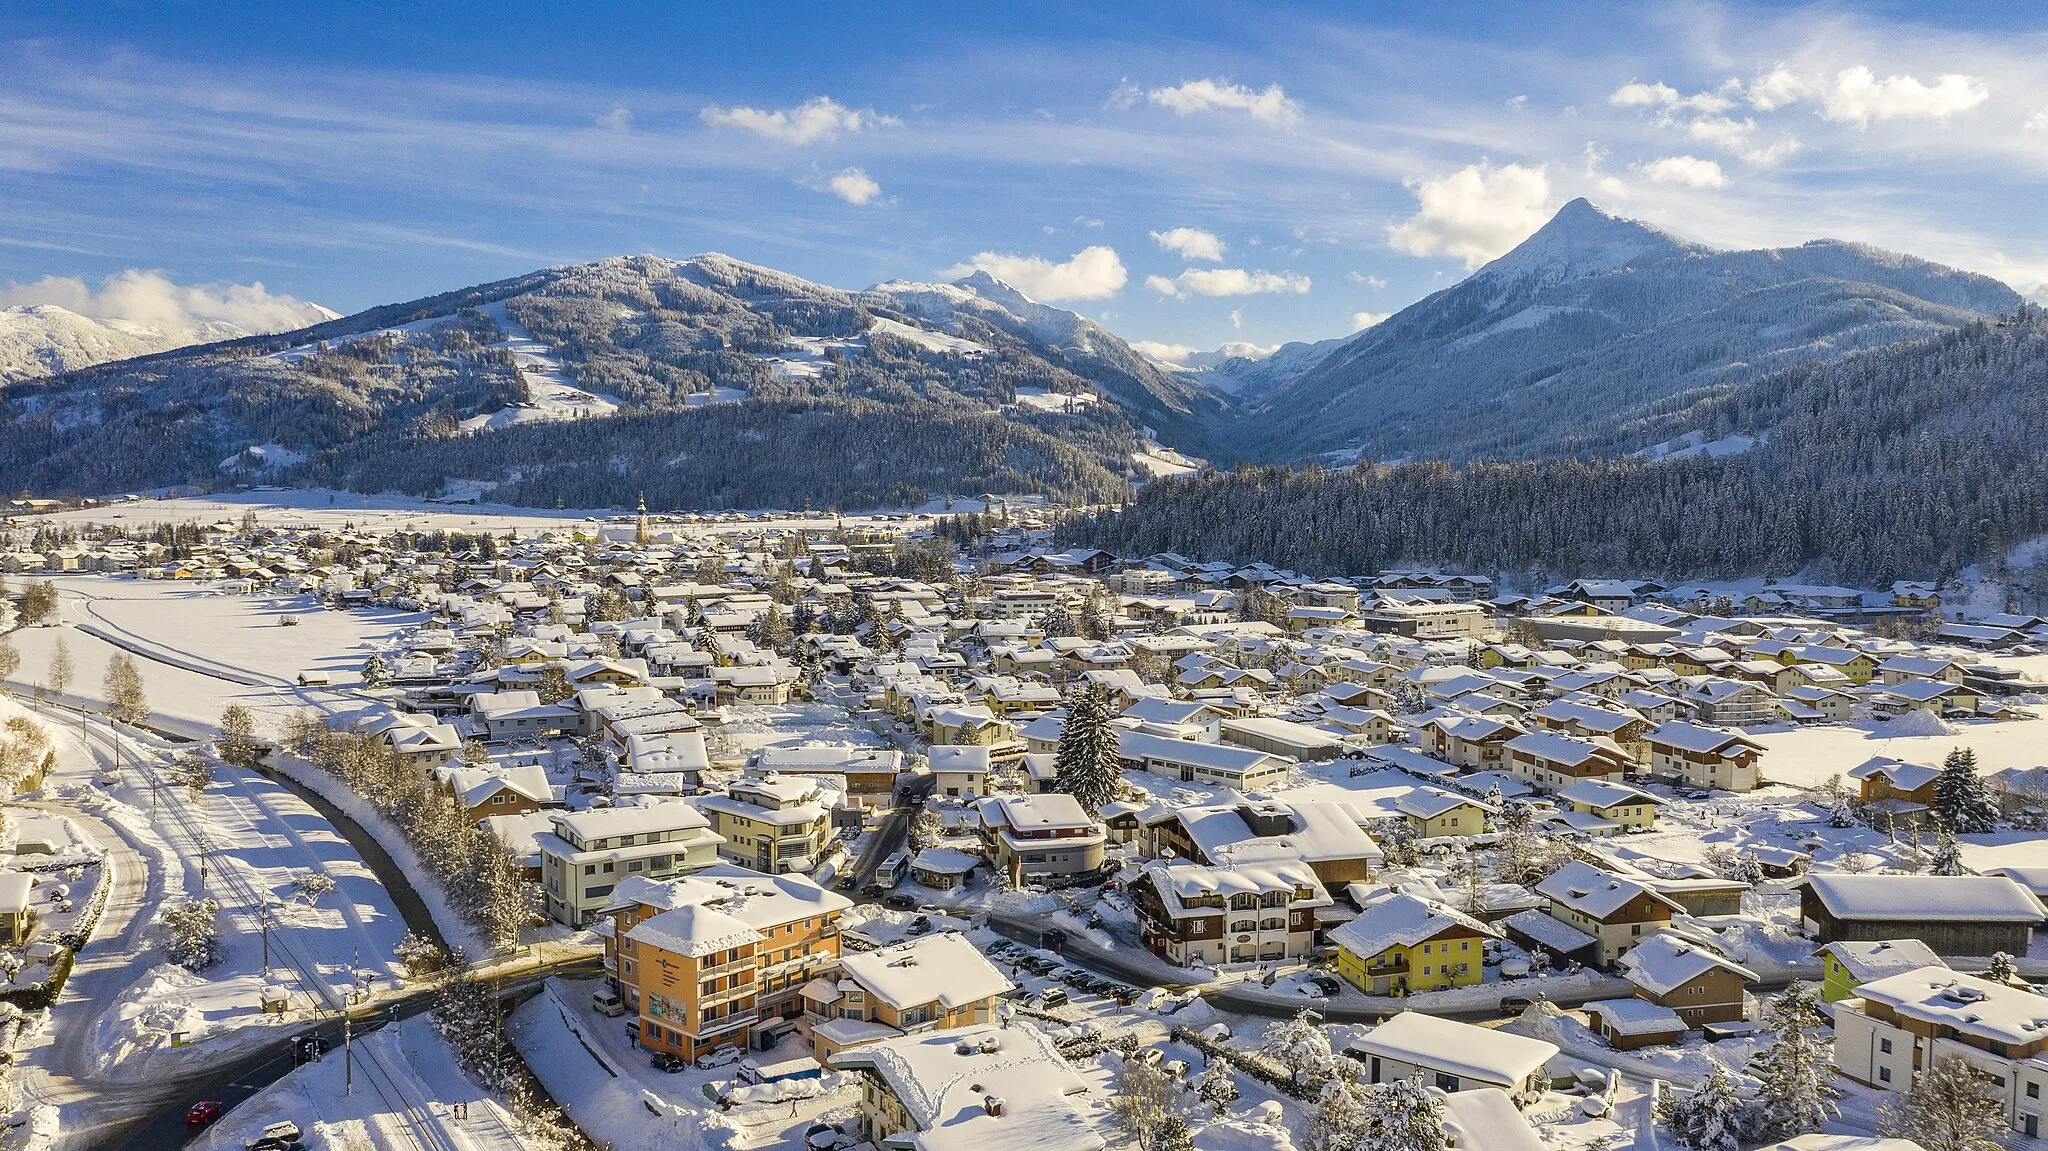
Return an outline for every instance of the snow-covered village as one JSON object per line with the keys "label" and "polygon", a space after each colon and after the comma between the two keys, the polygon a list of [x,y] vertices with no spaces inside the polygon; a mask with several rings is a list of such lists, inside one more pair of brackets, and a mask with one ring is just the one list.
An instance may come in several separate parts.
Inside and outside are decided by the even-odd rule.
{"label": "snow-covered village", "polygon": [[0,1151],[2035,1151],[2048,1099],[2048,4],[1800,0],[903,4],[279,4],[0,3]]}
{"label": "snow-covered village", "polygon": [[1783,581],[1689,585],[1585,576],[1530,587],[1454,572],[1311,573],[1054,547],[1056,510],[1027,500],[887,516],[548,514],[253,492],[235,499],[143,500],[18,516],[6,531],[4,898],[9,1145],[44,1146],[100,1124],[199,1134],[195,1146],[758,1148],[1016,1146],[1238,1149],[1859,1146],[1905,1124],[1964,1123],[2032,1137],[2039,1123],[2048,974],[2048,769],[2041,764],[2048,620],[1980,609],[1989,589],[1965,579],[1856,590]]}

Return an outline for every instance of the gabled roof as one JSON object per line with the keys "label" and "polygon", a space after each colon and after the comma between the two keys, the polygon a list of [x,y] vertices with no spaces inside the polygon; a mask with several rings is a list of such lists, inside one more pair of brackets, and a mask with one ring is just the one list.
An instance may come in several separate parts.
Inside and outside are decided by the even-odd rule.
{"label": "gabled roof", "polygon": [[1413,946],[1453,928],[1463,928],[1488,938],[1498,938],[1497,930],[1477,919],[1438,901],[1427,900],[1405,893],[1387,893],[1368,905],[1358,917],[1329,931],[1329,941],[1367,959],[1396,946]]}
{"label": "gabled roof", "polygon": [[1655,994],[1664,995],[1714,969],[1727,970],[1739,976],[1747,983],[1759,982],[1759,977],[1754,972],[1696,943],[1669,932],[1660,932],[1642,941],[1623,956],[1621,961],[1631,983]]}
{"label": "gabled roof", "polygon": [[2048,917],[2048,910],[2032,892],[2003,876],[1861,875],[1831,873],[1806,876],[1802,881],[1834,917],[1847,920],[1909,922],[1940,920],[2038,924]]}

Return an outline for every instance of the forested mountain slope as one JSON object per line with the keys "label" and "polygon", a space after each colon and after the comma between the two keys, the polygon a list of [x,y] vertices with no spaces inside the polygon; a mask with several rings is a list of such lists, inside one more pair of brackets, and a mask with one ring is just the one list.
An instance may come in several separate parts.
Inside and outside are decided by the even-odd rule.
{"label": "forested mountain slope", "polygon": [[1998,281],[1859,245],[1823,240],[1784,250],[1719,251],[1692,244],[1577,200],[1516,248],[1452,288],[1433,294],[1355,337],[1258,401],[1236,435],[1245,456],[1289,460],[1340,450],[1376,459],[1619,455],[1667,438],[1647,435],[1660,416],[1785,367],[1944,331],[1980,316],[2012,311],[2020,297]]}
{"label": "forested mountain slope", "polygon": [[1544,570],[1690,578],[1808,571],[1819,577],[1869,583],[1950,573],[2026,536],[2048,531],[2048,320],[2038,308],[1979,322],[1931,338],[1782,370],[1699,407],[1694,417],[1731,430],[1773,430],[1765,444],[1723,460],[1487,461],[1460,468],[1439,461],[1330,471],[1258,467],[1155,482],[1122,509],[1068,525],[1070,538],[1135,556],[1168,549],[1203,558],[1265,560],[1316,572],[1362,572],[1406,562],[1442,564],[1480,572]]}
{"label": "forested mountain slope", "polygon": [[1123,491],[1146,426],[1193,428],[1212,403],[1088,320],[1035,303],[985,275],[952,285],[845,292],[714,254],[683,261],[637,256],[555,269],[367,312],[282,336],[245,339],[124,361],[0,390],[0,487],[97,493],[255,477],[437,494],[452,480],[503,485],[498,497],[608,505],[629,502],[641,488],[691,502],[867,506],[945,491],[1039,492],[1074,499],[1103,499]]}

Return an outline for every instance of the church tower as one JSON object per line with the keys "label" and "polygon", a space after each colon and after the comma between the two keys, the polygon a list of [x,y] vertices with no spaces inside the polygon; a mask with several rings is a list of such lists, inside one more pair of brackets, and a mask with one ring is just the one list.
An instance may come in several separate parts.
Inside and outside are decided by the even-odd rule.
{"label": "church tower", "polygon": [[635,542],[643,546],[651,543],[651,533],[645,500],[643,491],[639,498],[635,526]]}

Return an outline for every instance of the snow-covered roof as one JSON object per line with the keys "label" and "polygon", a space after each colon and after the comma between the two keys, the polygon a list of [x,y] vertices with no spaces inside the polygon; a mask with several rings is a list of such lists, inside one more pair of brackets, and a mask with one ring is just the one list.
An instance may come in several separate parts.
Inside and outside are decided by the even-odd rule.
{"label": "snow-covered roof", "polygon": [[945,932],[871,951],[845,954],[841,959],[842,975],[857,982],[863,989],[899,1011],[935,1001],[950,1010],[1007,992],[1014,986],[963,934]]}
{"label": "snow-covered roof", "polygon": [[1451,1146],[1459,1151],[1545,1151],[1546,1145],[1510,1096],[1500,1089],[1483,1088],[1451,1092],[1444,1097],[1443,1124]]}
{"label": "snow-covered roof", "polygon": [[738,919],[707,906],[689,905],[661,913],[639,923],[627,933],[627,939],[686,957],[700,958],[717,952],[758,942],[763,938],[757,930]]}
{"label": "snow-covered roof", "polygon": [[1849,778],[1861,781],[1878,777],[1886,779],[1895,790],[1912,791],[1932,781],[1942,770],[1938,767],[1911,763],[1884,756],[1876,756],[1850,769],[1846,774]]}
{"label": "snow-covered roof", "polygon": [[1413,1011],[1403,1011],[1349,1044],[1346,1051],[1391,1058],[1487,1084],[1518,1087],[1560,1051],[1551,1043],[1495,1029],[1490,1029]]}
{"label": "snow-covered roof", "polygon": [[1583,1005],[1583,1011],[1600,1018],[1610,1031],[1626,1036],[1684,1033],[1687,1028],[1680,1016],[1670,1008],[1637,998],[1630,997],[1590,1002]]}
{"label": "snow-covered roof", "polygon": [[1755,750],[1762,750],[1762,745],[1737,732],[1726,731],[1681,721],[1669,721],[1648,732],[1645,738],[1650,743],[1703,754],[1721,752],[1732,744]]}
{"label": "snow-covered roof", "polygon": [[1453,928],[1463,928],[1487,938],[1497,937],[1499,933],[1492,927],[1443,903],[1404,893],[1389,893],[1371,903],[1353,920],[1328,932],[1329,941],[1363,958],[1379,955],[1390,947],[1415,945]]}
{"label": "snow-covered roof", "polygon": [[1668,907],[1676,907],[1671,901],[1631,879],[1599,870],[1581,860],[1573,859],[1534,887],[1538,893],[1558,904],[1603,921],[1622,909],[1630,900],[1640,895],[1647,895]]}
{"label": "snow-covered roof", "polygon": [[1754,972],[1708,950],[1699,944],[1669,932],[1660,932],[1642,941],[1623,956],[1621,961],[1631,983],[1655,994],[1665,995],[1717,967],[1739,975],[1747,984],[1757,982],[1759,978]]}
{"label": "snow-covered roof", "polygon": [[1100,1151],[1105,1142],[1074,1102],[1087,1085],[1058,1052],[1050,1038],[1026,1021],[1016,1020],[1008,1026],[985,1025],[890,1038],[841,1051],[831,1058],[835,1068],[873,1068],[903,1105],[915,1130],[912,1138],[919,1151],[991,1151],[998,1148],[1029,1148],[1033,1151]]}
{"label": "snow-covered roof", "polygon": [[1960,876],[1827,873],[1807,876],[1803,881],[1837,919],[1864,921],[1970,920],[2036,924],[2048,918],[2048,910],[2032,892],[2004,876]]}
{"label": "snow-covered roof", "polygon": [[1591,936],[1557,919],[1540,909],[1527,909],[1501,920],[1501,927],[1517,932],[1558,953],[1568,955],[1595,944],[1596,940]]}
{"label": "snow-covered roof", "polygon": [[2048,1036],[2048,997],[1942,967],[1928,967],[1862,984],[1855,994],[1866,1002],[1881,1003],[1912,1019],[1947,1026],[1963,1034],[2000,1043],[2029,1044]]}
{"label": "snow-covered roof", "polygon": [[1865,982],[1919,969],[1947,966],[1926,943],[1916,938],[1872,941],[1835,941],[1821,948],[1820,953],[1830,955],[1858,982]]}
{"label": "snow-covered roof", "polygon": [[1664,801],[1657,796],[1632,786],[1601,779],[1588,779],[1579,781],[1559,791],[1557,797],[1572,803],[1603,809],[1629,803],[1661,805]]}

